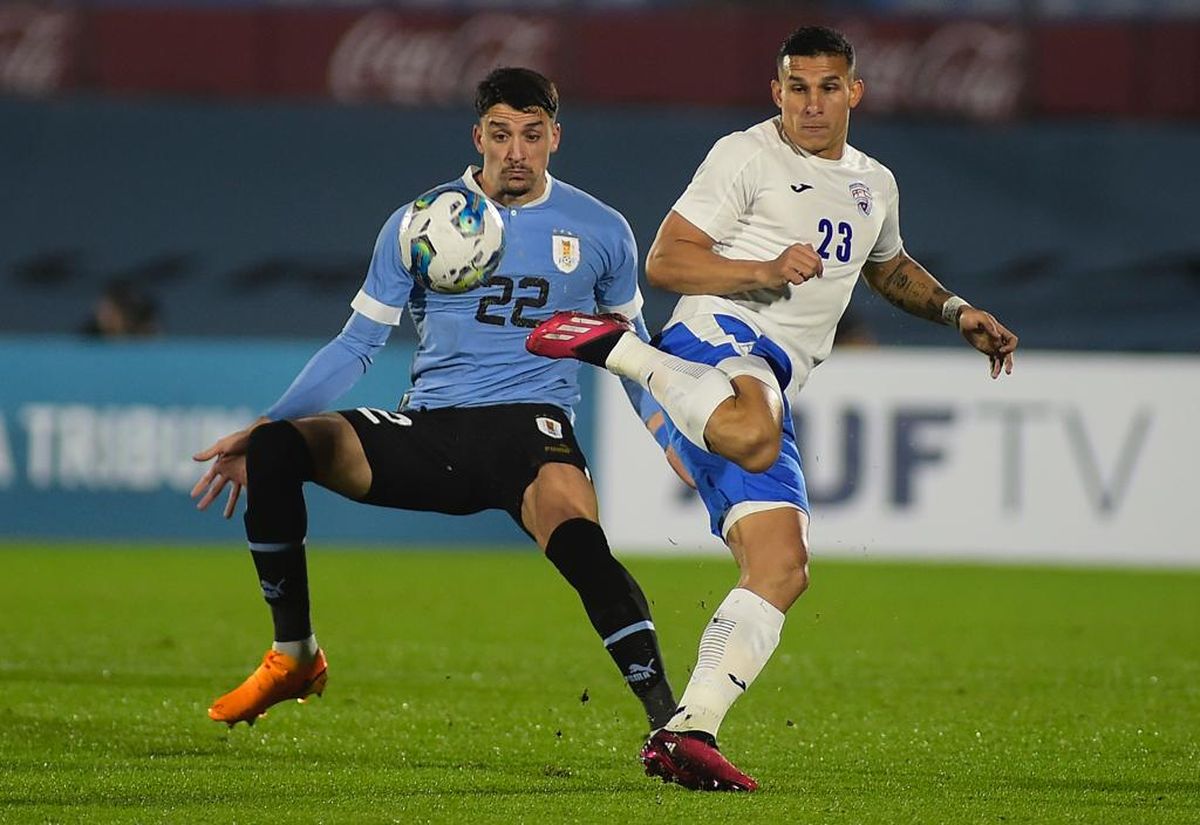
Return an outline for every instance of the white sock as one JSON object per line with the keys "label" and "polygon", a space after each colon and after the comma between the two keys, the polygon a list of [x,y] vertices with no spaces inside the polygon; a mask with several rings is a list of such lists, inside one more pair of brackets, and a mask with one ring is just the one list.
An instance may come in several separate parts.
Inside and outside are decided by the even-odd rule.
{"label": "white sock", "polygon": [[666,726],[669,731],[700,730],[716,737],[720,724],[735,700],[745,691],[758,675],[778,645],[785,615],[768,602],[749,590],[735,587],[718,608],[702,634],[697,663],[679,704],[679,710]]}
{"label": "white sock", "polygon": [[735,394],[729,378],[725,373],[708,365],[679,358],[652,347],[631,333],[626,333],[618,341],[606,360],[606,368],[618,375],[635,380],[648,390],[683,435],[701,449],[710,450],[704,439],[704,429],[713,412],[721,403]]}
{"label": "white sock", "polygon": [[290,656],[300,662],[312,660],[316,655],[318,648],[316,637],[314,633],[307,638],[302,640],[285,642],[277,641],[273,642],[272,649]]}

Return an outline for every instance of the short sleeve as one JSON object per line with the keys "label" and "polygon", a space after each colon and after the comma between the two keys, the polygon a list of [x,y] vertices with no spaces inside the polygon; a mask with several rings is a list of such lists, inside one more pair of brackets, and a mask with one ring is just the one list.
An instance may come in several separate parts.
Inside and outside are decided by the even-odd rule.
{"label": "short sleeve", "polygon": [[607,235],[604,252],[607,268],[597,281],[595,289],[596,304],[603,312],[616,312],[632,318],[640,312],[642,300],[638,284],[638,252],[635,238],[629,225],[622,215],[614,213],[611,231]]}
{"label": "short sleeve", "polygon": [[351,307],[360,314],[376,322],[393,326],[399,324],[403,309],[409,298],[413,284],[412,276],[401,264],[399,252],[399,226],[408,206],[396,211],[384,224],[378,236],[363,286],[351,302]]}
{"label": "short sleeve", "polygon": [[898,255],[903,249],[903,244],[900,232],[899,221],[899,203],[898,188],[893,174],[889,170],[887,174],[888,184],[884,218],[879,235],[868,257],[869,261],[878,263],[890,260]]}
{"label": "short sleeve", "polygon": [[719,242],[733,233],[740,219],[750,207],[755,195],[751,172],[753,161],[761,150],[742,133],[734,133],[717,141],[697,170],[690,184],[674,205],[673,210],[715,240]]}

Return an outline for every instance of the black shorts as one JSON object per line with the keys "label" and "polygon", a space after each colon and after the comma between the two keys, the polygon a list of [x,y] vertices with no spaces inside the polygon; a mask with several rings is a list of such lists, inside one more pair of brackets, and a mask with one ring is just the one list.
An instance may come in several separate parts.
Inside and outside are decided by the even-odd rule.
{"label": "black shorts", "polygon": [[385,507],[465,515],[488,509],[503,509],[524,529],[520,516],[524,492],[545,463],[567,463],[586,471],[586,459],[574,436],[569,417],[562,409],[552,405],[512,404],[399,412],[365,408],[340,411],[356,431],[372,471],[372,484],[362,502]]}

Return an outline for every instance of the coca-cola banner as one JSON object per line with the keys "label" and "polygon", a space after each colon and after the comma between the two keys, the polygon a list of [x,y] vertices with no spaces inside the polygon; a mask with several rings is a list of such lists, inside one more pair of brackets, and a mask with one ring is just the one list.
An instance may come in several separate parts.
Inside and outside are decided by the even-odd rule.
{"label": "coca-cola banner", "polygon": [[[50,7],[0,2],[0,91],[43,95],[71,88],[229,97],[331,99],[344,103],[445,104],[468,100],[475,81],[494,65],[524,65],[541,69],[556,79],[570,103],[615,103],[766,106],[777,45],[799,21],[794,14],[738,8],[563,12],[510,12],[445,13],[364,8]],[[882,115],[915,113],[981,120],[1003,120],[1026,114],[1101,114],[1200,117],[1200,21],[1016,25],[994,20],[854,17],[828,20],[846,32],[858,49],[860,71],[868,87],[862,110]]]}
{"label": "coca-cola banner", "polygon": [[[726,12],[680,15],[674,12],[608,15],[587,24],[587,37],[574,38],[576,58],[562,68],[564,75],[577,82],[584,97],[611,102],[675,102],[693,105],[769,105],[769,84],[775,75],[775,56],[781,42],[796,24],[794,15]],[[868,85],[862,111],[882,114],[927,112],[981,119],[1004,119],[1018,114],[1026,79],[1026,31],[1013,26],[977,21],[906,21],[854,18],[831,21],[855,43],[859,70]]]}
{"label": "coca-cola banner", "polygon": [[920,111],[966,116],[977,119],[1003,119],[1017,114],[1027,77],[1027,39],[1025,31],[1017,27],[970,20],[963,20],[917,27],[895,24],[871,25],[850,21],[842,28],[855,45],[869,91],[863,102],[864,110],[881,114]]}
{"label": "coca-cola banner", "polygon": [[327,62],[326,80],[329,93],[340,102],[379,100],[404,104],[456,102],[471,94],[477,81],[494,66],[521,65],[554,74],[552,52],[558,29],[554,19],[497,13],[484,13],[424,26],[397,12],[377,10],[358,18],[339,35]]}

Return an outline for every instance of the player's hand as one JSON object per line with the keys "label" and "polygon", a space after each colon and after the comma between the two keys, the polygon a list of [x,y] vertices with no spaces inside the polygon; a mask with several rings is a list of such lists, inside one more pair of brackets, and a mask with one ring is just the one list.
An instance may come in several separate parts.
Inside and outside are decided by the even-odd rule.
{"label": "player's hand", "polygon": [[200,462],[216,459],[193,487],[190,494],[192,498],[200,497],[196,509],[206,510],[228,485],[230,489],[223,514],[227,520],[232,517],[242,490],[246,484],[245,454],[251,431],[267,419],[259,419],[252,426],[220,438],[210,446],[194,455],[193,460]]}
{"label": "player's hand", "polygon": [[1013,354],[1018,345],[1018,337],[1000,323],[988,312],[972,307],[964,307],[959,317],[958,322],[959,330],[968,343],[981,352],[988,356],[990,374],[993,379],[999,378],[1002,368],[1006,375],[1013,372]]}
{"label": "player's hand", "polygon": [[[665,457],[670,467],[682,481],[692,489],[696,489],[695,481],[685,466],[677,452],[668,444],[664,449]],[[657,437],[657,433],[665,424],[665,415],[660,411],[653,414],[645,423],[648,430]]]}
{"label": "player's hand", "polygon": [[683,463],[682,460],[673,447],[668,446],[665,452],[665,457],[669,465],[683,483],[692,489],[697,489],[697,486],[692,476]]}
{"label": "player's hand", "polygon": [[812,278],[820,278],[823,274],[823,260],[809,243],[798,244],[789,245],[775,260],[767,262],[766,275],[769,287],[778,287],[787,284],[801,284]]}

